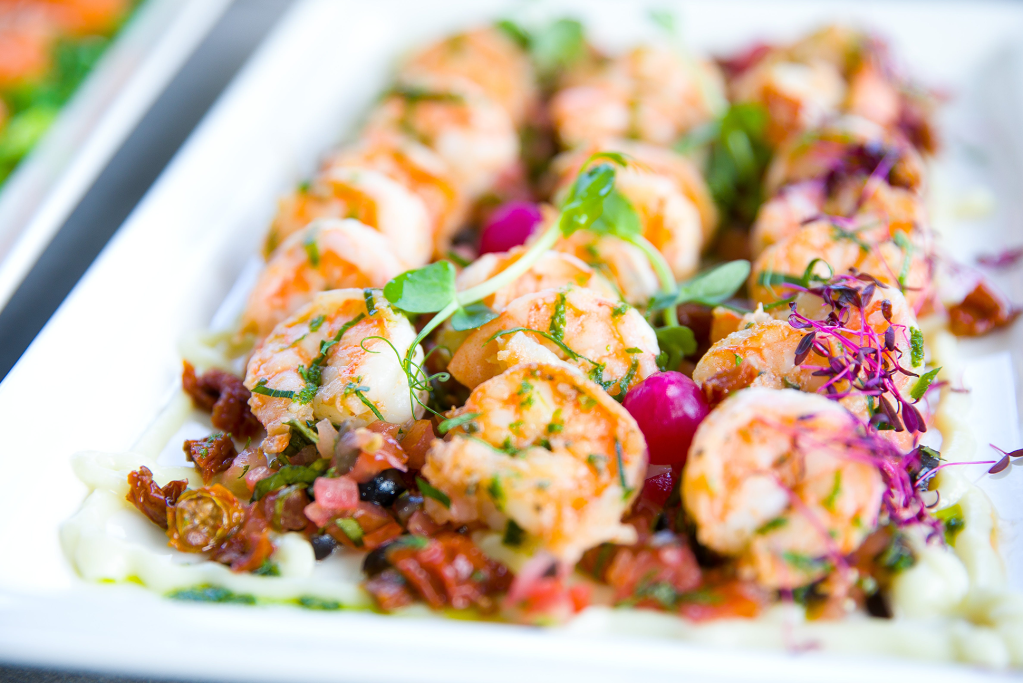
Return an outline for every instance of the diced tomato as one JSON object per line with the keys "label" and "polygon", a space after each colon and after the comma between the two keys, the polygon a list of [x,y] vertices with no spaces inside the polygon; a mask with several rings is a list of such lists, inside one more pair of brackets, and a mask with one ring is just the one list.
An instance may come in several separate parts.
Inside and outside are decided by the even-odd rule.
{"label": "diced tomato", "polygon": [[428,420],[417,420],[410,429],[401,442],[401,446],[407,455],[409,468],[415,470],[422,469],[425,463],[427,453],[435,437],[432,422]]}
{"label": "diced tomato", "polygon": [[346,476],[332,478],[320,477],[315,480],[313,488],[315,501],[324,510],[331,511],[352,510],[357,508],[360,501],[358,486],[354,479]]}

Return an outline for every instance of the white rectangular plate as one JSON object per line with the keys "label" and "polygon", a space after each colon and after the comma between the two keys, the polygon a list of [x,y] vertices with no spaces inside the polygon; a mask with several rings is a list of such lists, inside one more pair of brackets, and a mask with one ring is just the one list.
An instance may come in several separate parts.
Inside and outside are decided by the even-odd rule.
{"label": "white rectangular plate", "polygon": [[[89,586],[74,576],[59,549],[57,528],[79,505],[86,491],[70,471],[69,458],[76,450],[128,450],[174,391],[180,378],[179,339],[205,326],[259,243],[278,197],[313,167],[315,157],[346,132],[354,133],[360,117],[387,84],[396,57],[423,40],[514,10],[504,2],[354,2],[306,0],[296,6],[227,92],[0,387],[0,411],[7,436],[0,457],[5,486],[0,499],[0,659],[141,673],[239,680],[420,680],[424,681],[635,680],[660,676],[692,680],[863,681],[870,677],[925,676],[930,682],[986,675],[963,667],[938,667],[900,660],[724,651],[656,638],[600,636],[490,624],[392,618],[360,613],[312,613],[291,608],[187,605],[164,600],[135,586]],[[965,96],[948,114],[948,171],[938,172],[934,185],[951,207],[969,206],[970,192],[994,191],[998,209],[968,231],[949,234],[948,243],[963,257],[1021,238],[1018,226],[1009,222],[1023,162],[1018,126],[1021,56],[1012,50],[996,52],[1023,35],[1023,6],[1007,4],[771,3],[753,2],[657,3],[677,10],[686,39],[698,51],[726,52],[758,38],[785,39],[827,21],[850,21],[881,30],[914,74]],[[653,30],[643,2],[580,2],[542,5],[551,14],[570,13],[585,19],[599,42],[621,47]],[[1003,401],[995,440],[1006,448],[1020,445],[1011,392]],[[1023,507],[1005,479],[992,492],[1007,518],[1023,516]],[[1004,332],[967,349],[977,358],[1018,346]],[[964,142],[989,154],[987,167],[960,163]],[[1004,358],[976,365],[974,379],[1005,373]],[[986,139],[1000,122],[1013,136]]]}

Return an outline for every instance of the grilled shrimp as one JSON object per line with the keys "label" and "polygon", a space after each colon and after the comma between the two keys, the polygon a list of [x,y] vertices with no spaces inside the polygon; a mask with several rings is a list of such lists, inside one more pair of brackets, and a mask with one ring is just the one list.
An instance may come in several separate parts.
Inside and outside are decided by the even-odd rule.
{"label": "grilled shrimp", "polygon": [[449,508],[432,499],[426,499],[426,511],[438,522],[468,523],[479,520],[496,530],[505,530],[512,520],[544,549],[571,566],[585,550],[602,542],[635,543],[635,529],[620,522],[642,480],[647,462],[645,441],[633,418],[597,385],[577,370],[564,364],[520,364],[475,387],[464,406],[452,412],[451,417],[476,416],[453,430],[446,441],[434,441],[421,474],[451,499]]}
{"label": "grilled shrimp", "polygon": [[821,127],[789,139],[777,150],[765,175],[764,190],[767,195],[772,195],[785,185],[802,181],[830,178],[832,182],[849,177],[876,175],[893,187],[899,187],[920,195],[924,190],[925,171],[922,157],[900,135],[889,132],[868,120],[852,116],[845,116]]}
{"label": "grilled shrimp", "polygon": [[621,393],[658,370],[656,360],[659,350],[655,332],[637,310],[619,301],[605,298],[592,290],[571,287],[561,290],[546,290],[514,299],[499,316],[474,331],[456,351],[448,367],[452,376],[470,389],[514,365],[525,362],[557,363],[560,359],[586,373],[613,395]]}
{"label": "grilled shrimp", "polygon": [[604,276],[617,290],[615,298],[620,298],[633,305],[644,307],[659,290],[659,282],[647,256],[637,247],[613,236],[596,234],[587,230],[579,230],[568,237],[560,239],[553,248],[557,251],[573,255]]}
{"label": "grilled shrimp", "polygon": [[785,277],[799,279],[813,262],[813,271],[817,276],[829,277],[829,267],[832,273],[844,273],[854,269],[872,276],[886,284],[899,286],[914,309],[919,310],[931,295],[932,285],[931,263],[924,245],[915,243],[900,232],[888,239],[878,235],[878,227],[882,233],[887,233],[889,227],[880,225],[860,231],[839,226],[829,219],[821,219],[808,224],[787,238],[765,249],[754,262],[749,283],[751,297],[755,302],[767,304],[789,296],[777,283]]}
{"label": "grilled shrimp", "polygon": [[264,243],[264,255],[269,257],[287,237],[303,228],[316,218],[354,218],[383,234],[393,252],[407,268],[415,268],[427,263],[433,251],[433,234],[427,209],[422,199],[403,185],[377,170],[355,166],[337,166],[318,178],[307,188],[303,188],[280,202],[279,210]]}
{"label": "grilled shrimp", "polygon": [[558,191],[565,192],[594,153],[611,151],[624,154],[633,162],[628,169],[619,169],[617,177],[640,177],[651,174],[671,179],[682,194],[692,203],[699,213],[702,238],[701,243],[705,246],[716,230],[719,218],[717,208],[704,178],[698,167],[689,159],[666,148],[631,140],[615,140],[586,146],[572,152],[560,155],[552,164],[560,179]]}
{"label": "grilled shrimp", "polygon": [[[775,309],[778,319],[761,311],[746,316],[739,330],[714,343],[698,362],[692,376],[713,403],[744,387],[792,388],[810,392],[831,392],[845,407],[864,421],[868,421],[880,403],[859,389],[865,379],[877,374],[864,370],[851,385],[847,376],[834,378],[820,374],[819,370],[832,366],[831,360],[811,349],[798,364],[796,356],[809,329],[794,327],[789,321],[789,308]],[[881,288],[874,286],[868,296],[869,282],[846,277],[833,280],[829,285],[842,287],[849,294],[855,291],[864,305],[862,309],[852,305],[835,306],[824,296],[832,296],[837,290],[824,294],[814,291],[800,292],[794,300],[796,314],[812,321],[826,321],[833,312],[841,322],[832,335],[818,334],[840,366],[852,366],[842,360],[855,355],[852,349],[867,349],[875,357],[879,354],[885,357],[885,370],[892,370],[897,366],[918,373],[922,370],[912,362],[911,330],[917,327],[916,316],[901,293],[895,287]],[[907,396],[917,376],[893,370],[890,381],[901,396]],[[883,434],[899,446],[912,446],[912,432],[889,430]],[[895,407],[899,403],[891,391],[882,389],[884,400]],[[886,334],[890,326],[891,346],[886,349]]]}
{"label": "grilled shrimp", "polygon": [[551,100],[551,116],[561,144],[569,148],[610,138],[631,137],[658,145],[671,144],[689,130],[713,119],[724,100],[723,79],[712,62],[694,62],[666,46],[640,46],[613,60],[605,67],[561,90]]}
{"label": "grilled shrimp", "polygon": [[[353,426],[364,426],[378,419],[399,424],[421,415],[422,408],[412,409],[408,379],[396,354],[405,355],[417,334],[407,318],[393,310],[378,290],[343,289],[318,293],[310,303],[279,324],[257,348],[247,365],[245,386],[253,392],[249,402],[253,413],[269,433],[261,446],[266,453],[279,453],[289,445],[293,422],[304,426],[325,418],[337,425],[349,420]],[[423,351],[417,347],[413,360],[422,363]],[[418,398],[425,401],[425,393]]]}
{"label": "grilled shrimp", "polygon": [[713,410],[697,429],[682,475],[682,501],[696,527],[697,540],[714,551],[738,558],[740,574],[772,589],[790,589],[806,585],[826,574],[841,557],[855,550],[876,525],[885,486],[874,456],[873,437],[866,434],[861,423],[843,407],[820,396],[795,391],[757,388],[738,393]]}
{"label": "grilled shrimp", "polygon": [[[677,279],[684,279],[696,271],[704,239],[703,223],[696,205],[674,176],[631,165],[617,172],[615,187],[630,202],[637,212],[644,236],[661,252]],[[560,170],[562,191],[566,191],[590,155],[570,154],[552,162],[556,172]]]}
{"label": "grilled shrimp", "polygon": [[518,162],[519,140],[511,116],[478,89],[448,78],[423,77],[413,80],[409,79],[383,101],[371,116],[366,131],[367,136],[394,133],[407,135],[435,151],[448,165],[459,184],[472,199],[492,186],[499,177]]}
{"label": "grilled shrimp", "polygon": [[441,77],[469,83],[481,89],[494,101],[503,107],[518,127],[537,104],[538,92],[535,74],[530,60],[523,50],[498,28],[484,27],[449,37],[418,52],[403,66],[398,79],[414,81],[425,76]]}
{"label": "grilled shrimp", "polygon": [[423,201],[429,217],[434,244],[434,253],[438,257],[446,253],[452,235],[462,224],[468,211],[468,202],[447,163],[433,150],[405,136],[392,134],[379,133],[372,136],[364,135],[356,145],[344,148],[329,157],[324,166],[324,172],[329,173],[330,168],[351,166],[374,169],[386,175],[410,190]]}
{"label": "grilled shrimp", "polygon": [[391,279],[405,270],[404,265],[393,255],[386,239],[378,232],[353,219],[322,219],[293,234],[275,251],[254,286],[242,319],[241,331],[263,338],[279,323],[311,300],[317,293],[325,290],[351,288],[381,288]]}
{"label": "grilled shrimp", "polygon": [[[613,285],[594,268],[568,253],[550,251],[543,254],[527,272],[482,301],[485,305],[498,312],[505,310],[512,301],[522,296],[549,289],[558,289],[568,286],[591,289],[608,300],[617,300],[619,296]],[[516,247],[507,252],[484,254],[459,274],[456,284],[459,291],[463,291],[481,283],[503,271],[515,262],[526,251],[526,247]]]}
{"label": "grilled shrimp", "polygon": [[761,206],[750,234],[752,255],[757,256],[770,246],[796,233],[806,223],[822,214],[850,218],[851,223],[862,226],[882,225],[887,227],[887,232],[882,234],[882,239],[893,238],[896,232],[902,232],[909,236],[926,226],[926,213],[923,200],[919,195],[903,188],[893,187],[882,181],[871,183],[850,182],[842,184],[833,197],[825,197],[823,181],[806,181],[786,186],[774,197]]}

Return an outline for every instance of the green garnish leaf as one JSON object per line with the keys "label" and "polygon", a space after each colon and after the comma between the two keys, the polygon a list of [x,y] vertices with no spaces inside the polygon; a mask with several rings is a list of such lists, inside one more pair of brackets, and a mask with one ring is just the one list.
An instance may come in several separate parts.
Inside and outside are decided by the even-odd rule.
{"label": "green garnish leaf", "polygon": [[508,19],[502,19],[495,23],[496,27],[504,33],[516,43],[521,49],[528,49],[532,41],[530,34],[522,27],[516,23]]}
{"label": "green garnish leaf", "polygon": [[384,288],[384,296],[396,307],[409,313],[426,313],[439,311],[455,299],[456,293],[455,280],[456,274],[454,266],[449,261],[439,261],[422,268],[405,272],[388,282]]}
{"label": "green garnish leaf", "polygon": [[743,285],[749,276],[751,267],[749,262],[745,260],[735,260],[718,266],[698,275],[687,282],[680,285],[675,301],[676,305],[687,302],[696,302],[710,307],[721,303],[732,297]]}
{"label": "green garnish leaf", "polygon": [[917,379],[910,392],[910,396],[916,401],[920,400],[926,393],[931,384],[941,369],[940,366],[929,371]]}
{"label": "green garnish leaf", "polygon": [[604,201],[602,215],[589,227],[590,231],[599,234],[608,234],[629,241],[642,234],[642,226],[639,216],[631,202],[617,190],[613,190]]}
{"label": "green garnish leaf", "polygon": [[658,366],[663,370],[674,370],[678,368],[683,358],[696,352],[697,344],[693,331],[685,326],[668,326],[655,329],[659,346],[661,351],[657,358]]}
{"label": "green garnish leaf", "polygon": [[422,478],[417,476],[416,481],[420,492],[426,497],[435,500],[446,508],[450,508],[451,501],[448,495],[434,487]]}
{"label": "green garnish leaf", "polygon": [[481,416],[481,413],[468,413],[442,421],[438,426],[438,431],[440,434],[444,434],[455,428],[470,422]]}
{"label": "green garnish leaf", "polygon": [[452,328],[457,331],[463,331],[477,328],[497,317],[499,314],[481,302],[477,302],[465,306],[456,311],[450,320]]}
{"label": "green garnish leaf", "polygon": [[571,189],[568,199],[562,209],[560,223],[563,234],[567,236],[581,229],[589,229],[602,214],[604,201],[613,191],[616,174],[614,166],[608,163],[600,163],[587,168],[578,175]]}
{"label": "green garnish leaf", "polygon": [[545,76],[549,76],[571,65],[585,54],[585,39],[582,25],[578,20],[562,18],[535,32],[528,41],[532,58],[539,72]]}
{"label": "green garnish leaf", "polygon": [[309,441],[314,444],[318,443],[319,438],[318,433],[305,424],[295,419],[293,419],[285,422],[291,429],[300,433]]}

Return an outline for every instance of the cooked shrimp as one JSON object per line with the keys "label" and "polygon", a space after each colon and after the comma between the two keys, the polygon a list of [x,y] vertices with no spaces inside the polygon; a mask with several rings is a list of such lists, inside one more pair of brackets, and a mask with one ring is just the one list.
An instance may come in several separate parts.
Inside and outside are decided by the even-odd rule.
{"label": "cooked shrimp", "polygon": [[53,46],[58,37],[51,22],[43,11],[36,7],[22,7],[8,10],[0,18],[0,88],[9,89],[42,79],[51,67]]}
{"label": "cooked shrimp", "polygon": [[924,165],[919,153],[898,135],[890,133],[868,120],[851,116],[845,116],[825,126],[791,138],[777,150],[765,175],[764,192],[771,196],[785,185],[809,180],[876,174],[887,169],[882,178],[891,186],[904,188],[918,194],[923,192],[925,174]]}
{"label": "cooked shrimp", "polygon": [[[692,376],[713,403],[744,387],[794,388],[810,392],[826,391],[838,398],[845,407],[866,422],[879,404],[860,388],[874,373],[862,370],[852,383],[847,376],[832,378],[817,371],[832,365],[828,358],[811,349],[800,363],[796,362],[797,349],[809,330],[795,327],[789,322],[789,308],[774,309],[779,320],[761,311],[746,316],[739,329],[713,344],[698,362]],[[843,362],[850,347],[867,349],[884,356],[886,369],[891,371],[891,383],[901,396],[907,396],[917,376],[895,370],[896,365],[918,373],[922,368],[913,366],[911,350],[911,329],[918,327],[916,316],[901,293],[894,287],[880,288],[874,286],[862,310],[854,306],[835,306],[814,290],[800,293],[794,298],[795,312],[809,320],[824,321],[833,313],[842,321],[831,337],[819,336],[839,364],[851,368],[852,364]],[[846,277],[833,280],[830,284],[857,291],[862,298],[871,283]],[[884,433],[900,446],[912,446],[912,433],[891,430]],[[897,406],[899,402],[890,390],[884,390],[882,395],[889,404]],[[892,326],[890,349],[885,349],[886,331]]]}
{"label": "cooked shrimp", "polygon": [[437,152],[445,161],[466,193],[473,198],[490,188],[500,176],[517,163],[519,152],[519,139],[511,117],[477,88],[435,77],[423,77],[406,83],[383,101],[370,118],[366,134],[392,133],[405,134]]}
{"label": "cooked shrimp", "polygon": [[514,365],[524,362],[556,362],[561,359],[587,373],[613,395],[621,393],[658,370],[656,360],[659,350],[655,332],[637,310],[619,301],[605,298],[592,290],[569,287],[561,290],[547,290],[523,296],[511,302],[499,316],[474,331],[456,351],[448,367],[452,376],[470,389]]}
{"label": "cooked shrimp", "polygon": [[[673,176],[631,165],[625,169],[619,169],[614,186],[632,204],[638,215],[644,237],[660,251],[677,279],[683,279],[695,273],[703,243],[703,226],[697,207]],[[582,164],[590,155],[581,158],[577,153],[554,161],[554,168],[561,171],[562,189],[566,190],[581,169]]]}
{"label": "cooked shrimp", "polygon": [[424,76],[443,77],[464,80],[480,88],[507,111],[516,125],[521,125],[537,103],[538,89],[531,61],[524,51],[499,29],[492,27],[484,27],[449,37],[415,54],[401,69],[398,79],[414,81]]}
{"label": "cooked shrimp", "polygon": [[904,188],[892,187],[883,181],[839,183],[837,188],[826,199],[823,181],[806,181],[786,186],[775,196],[760,207],[750,235],[751,253],[756,257],[767,248],[799,231],[806,223],[822,214],[850,218],[850,223],[861,226],[882,225],[887,227],[887,232],[881,232],[881,239],[893,238],[896,232],[904,232],[908,237],[926,226],[926,213],[922,197]]}
{"label": "cooked shrimp", "polygon": [[586,146],[575,151],[561,155],[554,161],[553,168],[560,178],[558,192],[564,192],[583,168],[586,162],[594,153],[611,151],[625,154],[635,165],[623,170],[619,169],[617,177],[652,174],[666,177],[674,181],[679,191],[692,202],[699,213],[703,247],[708,243],[717,227],[719,218],[717,208],[702,173],[693,161],[666,148],[631,140],[614,140]]}
{"label": "cooked shrimp", "polygon": [[435,487],[451,498],[449,508],[427,498],[426,510],[436,521],[463,524],[478,520],[497,530],[504,530],[511,519],[545,549],[571,566],[589,548],[602,542],[635,543],[635,530],[620,521],[642,481],[647,462],[645,441],[633,418],[597,385],[575,369],[559,363],[518,365],[476,387],[463,407],[452,412],[451,417],[477,416],[453,430],[447,441],[434,441],[421,474]]}
{"label": "cooked shrimp", "polygon": [[884,487],[872,445],[860,422],[843,407],[822,397],[796,391],[757,388],[741,392],[714,409],[697,429],[682,475],[682,501],[695,524],[698,541],[720,553],[738,558],[740,574],[771,589],[790,589],[803,586],[825,575],[839,558],[855,550],[876,526]]}
{"label": "cooked shrimp", "polygon": [[339,166],[320,177],[308,189],[301,189],[293,195],[281,201],[278,213],[265,241],[264,253],[267,257],[290,235],[305,227],[312,220],[318,218],[354,218],[383,234],[393,252],[407,268],[415,268],[427,263],[433,251],[433,233],[424,201],[406,187],[377,170],[353,166]]}
{"label": "cooked shrimp", "polygon": [[[595,269],[572,255],[557,251],[550,251],[543,254],[527,272],[482,301],[485,305],[498,312],[505,310],[512,301],[522,296],[549,289],[558,289],[568,286],[591,289],[606,299],[617,300],[619,296],[613,285]],[[502,272],[516,261],[526,251],[526,247],[516,247],[507,252],[484,254],[459,274],[456,284],[459,291],[467,290]]]}
{"label": "cooked shrimp", "polygon": [[[279,453],[289,445],[292,422],[305,426],[325,418],[337,425],[349,420],[353,426],[364,426],[378,419],[399,424],[421,415],[421,407],[413,411],[408,380],[397,355],[404,356],[417,334],[405,316],[394,311],[378,290],[343,289],[318,293],[310,303],[279,324],[257,348],[247,365],[245,386],[253,391],[249,403],[253,413],[269,433],[261,446],[266,453]],[[417,347],[413,360],[422,363],[423,351]]]}
{"label": "cooked shrimp", "polygon": [[[755,302],[769,304],[787,296],[775,283],[784,278],[801,278],[813,262],[813,271],[817,276],[829,277],[829,267],[832,273],[844,273],[854,269],[872,276],[886,284],[899,286],[915,310],[919,310],[932,294],[931,262],[923,246],[897,234],[894,239],[880,239],[869,230],[864,230],[864,235],[837,225],[829,219],[821,219],[808,224],[791,236],[767,248],[754,262],[749,282],[751,297]],[[886,226],[880,226],[883,231],[887,231]]]}
{"label": "cooked shrimp", "polygon": [[659,281],[646,255],[637,247],[613,236],[596,234],[587,230],[579,230],[568,237],[560,239],[553,249],[561,252],[573,255],[604,276],[617,290],[616,297],[636,306],[646,306],[659,289]]}
{"label": "cooked shrimp", "polygon": [[405,270],[405,266],[394,256],[386,239],[378,232],[353,219],[322,219],[312,223],[304,229],[290,236],[272,256],[254,286],[242,319],[241,332],[254,334],[259,338],[266,336],[279,323],[311,300],[317,293],[325,290],[351,288],[381,288],[391,279]]}
{"label": "cooked shrimp", "polygon": [[434,254],[439,257],[447,252],[452,235],[464,222],[468,209],[468,202],[447,163],[433,150],[405,136],[380,133],[372,136],[364,135],[356,145],[342,149],[330,156],[324,165],[324,173],[332,168],[349,166],[369,168],[382,172],[411,191],[423,201],[430,219],[434,244]]}
{"label": "cooked shrimp", "polygon": [[723,81],[713,62],[696,62],[667,47],[642,45],[613,60],[588,78],[577,79],[574,84],[557,92],[551,101],[551,116],[562,144],[569,148],[610,138],[630,137],[659,145],[668,145],[696,126],[713,119],[724,100]]}

